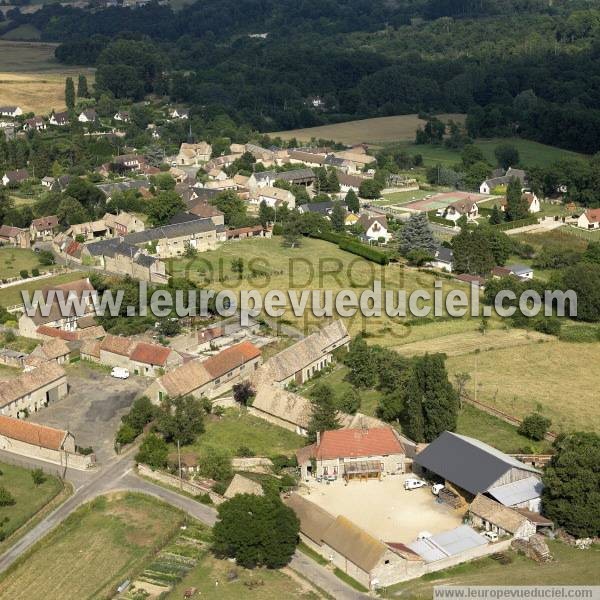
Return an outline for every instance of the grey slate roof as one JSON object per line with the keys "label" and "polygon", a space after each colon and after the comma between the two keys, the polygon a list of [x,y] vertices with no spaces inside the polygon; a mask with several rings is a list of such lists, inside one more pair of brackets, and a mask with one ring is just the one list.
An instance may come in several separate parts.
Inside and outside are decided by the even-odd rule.
{"label": "grey slate roof", "polygon": [[514,468],[534,473],[540,473],[536,469],[519,461],[476,439],[445,431],[413,459],[420,466],[473,494],[487,491],[493,484],[507,472]]}
{"label": "grey slate roof", "polygon": [[436,251],[435,260],[442,262],[451,263],[453,262],[453,250],[444,246],[440,246],[440,248]]}
{"label": "grey slate roof", "polygon": [[334,206],[334,202],[328,201],[323,202],[309,203],[301,205],[300,204],[299,211],[303,213],[308,212],[312,212],[321,214],[325,215],[329,214],[332,210]]}
{"label": "grey slate roof", "polygon": [[102,191],[107,197],[110,197],[116,193],[133,189],[139,189],[143,187],[149,188],[152,185],[148,179],[138,179],[134,180],[103,184],[98,184],[96,187]]}
{"label": "grey slate roof", "polygon": [[176,214],[170,219],[168,224],[171,225],[190,222],[193,221],[198,220],[202,217],[189,213],[185,212],[181,212]]}
{"label": "grey slate roof", "polygon": [[174,238],[204,232],[216,230],[216,228],[211,218],[197,219],[192,221],[163,226],[139,232],[129,234],[124,238],[128,243],[135,244],[145,243],[165,238]]}

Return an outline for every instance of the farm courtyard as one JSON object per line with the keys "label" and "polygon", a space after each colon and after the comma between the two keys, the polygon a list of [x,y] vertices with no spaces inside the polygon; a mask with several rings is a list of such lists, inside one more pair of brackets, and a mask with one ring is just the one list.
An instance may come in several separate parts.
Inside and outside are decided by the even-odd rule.
{"label": "farm courtyard", "polygon": [[380,481],[351,481],[347,486],[342,479],[328,483],[311,480],[307,485],[309,490],[300,493],[307,499],[335,516],[343,515],[379,539],[397,542],[408,543],[414,540],[421,531],[427,531],[434,534],[454,528],[462,523],[462,512],[443,504],[438,504],[429,487],[425,487],[409,491],[404,489],[404,481],[413,475],[397,475],[386,477]]}

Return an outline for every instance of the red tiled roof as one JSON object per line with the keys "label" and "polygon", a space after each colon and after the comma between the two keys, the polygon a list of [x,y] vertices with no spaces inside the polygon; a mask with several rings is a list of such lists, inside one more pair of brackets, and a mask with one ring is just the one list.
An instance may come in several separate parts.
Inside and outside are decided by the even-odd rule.
{"label": "red tiled roof", "polygon": [[20,228],[3,224],[0,228],[0,238],[14,238],[18,236],[22,231]]}
{"label": "red tiled roof", "polygon": [[164,366],[171,352],[169,348],[162,346],[143,342],[139,342],[130,354],[130,359],[135,361],[152,365]]}
{"label": "red tiled roof", "polygon": [[217,378],[229,372],[245,363],[261,356],[261,351],[250,342],[245,341],[226,349],[202,362],[202,365],[213,378]]}
{"label": "red tiled roof", "polygon": [[315,458],[323,460],[346,457],[363,457],[387,455],[404,453],[403,447],[391,428],[384,427],[364,430],[360,429],[343,429],[326,431],[322,433],[320,443],[315,448]]}
{"label": "red tiled roof", "polygon": [[55,450],[60,449],[68,432],[64,430],[55,429],[47,426],[35,424],[30,422],[4,416],[0,416],[0,435],[33,445]]}
{"label": "red tiled roof", "polygon": [[209,341],[224,335],[224,328],[219,326],[209,328],[199,332],[198,335],[198,341],[201,342]]}
{"label": "red tiled roof", "polygon": [[50,216],[47,216],[35,219],[31,223],[34,228],[39,229],[43,229],[52,228],[58,226],[58,218],[55,214]]}
{"label": "red tiled roof", "polygon": [[74,331],[67,331],[57,328],[44,325],[40,325],[36,331],[38,334],[50,337],[62,339],[66,341],[74,341],[78,339],[78,334]]}
{"label": "red tiled roof", "polygon": [[67,247],[65,251],[66,254],[72,256],[77,255],[78,251],[82,249],[83,245],[80,243],[76,241],[72,241]]}
{"label": "red tiled roof", "polygon": [[101,343],[100,350],[124,356],[129,356],[133,342],[133,341],[126,337],[112,335],[108,334]]}
{"label": "red tiled roof", "polygon": [[596,208],[598,209],[590,209],[586,210],[585,214],[589,222],[599,222],[600,220],[600,208]]}
{"label": "red tiled roof", "polygon": [[468,274],[464,273],[456,276],[456,279],[465,282],[469,283],[473,282],[479,285],[483,285],[485,283],[485,279],[482,277],[475,275]]}
{"label": "red tiled roof", "polygon": [[511,270],[505,267],[497,266],[492,269],[491,273],[496,276],[503,277],[511,275]]}

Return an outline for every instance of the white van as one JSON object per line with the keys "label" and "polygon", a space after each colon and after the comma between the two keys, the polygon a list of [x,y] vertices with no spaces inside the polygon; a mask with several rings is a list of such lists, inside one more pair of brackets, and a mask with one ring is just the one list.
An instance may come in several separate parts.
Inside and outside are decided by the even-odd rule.
{"label": "white van", "polygon": [[412,490],[420,488],[426,486],[427,484],[425,481],[414,478],[410,478],[404,481],[404,489],[407,490]]}
{"label": "white van", "polygon": [[443,485],[445,484],[437,483],[439,484],[434,484],[431,489],[433,495],[438,496],[441,490],[443,490],[445,486]]}
{"label": "white van", "polygon": [[120,367],[114,367],[111,371],[111,376],[117,378],[121,379],[125,379],[129,378],[130,374],[128,369]]}
{"label": "white van", "polygon": [[487,538],[490,542],[497,542],[499,537],[497,532],[490,531],[484,531],[483,536]]}

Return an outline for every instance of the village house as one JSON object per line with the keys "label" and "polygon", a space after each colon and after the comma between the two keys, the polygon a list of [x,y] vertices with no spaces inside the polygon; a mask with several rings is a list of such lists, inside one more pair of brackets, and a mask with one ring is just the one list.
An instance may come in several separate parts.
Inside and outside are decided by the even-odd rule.
{"label": "village house", "polygon": [[439,269],[448,272],[453,272],[453,261],[454,261],[452,249],[441,246],[435,251],[434,259],[427,264],[431,267]]}
{"label": "village house", "polygon": [[17,227],[6,225],[0,225],[0,244],[14,246],[20,248],[30,248],[30,242],[29,231],[26,229],[22,229]]}
{"label": "village house", "polygon": [[85,470],[95,465],[95,456],[91,454],[84,455],[78,454],[74,436],[68,431],[0,415],[0,450],[18,455],[48,462],[64,467]]}
{"label": "village house", "polygon": [[210,169],[207,173],[208,178],[211,180],[223,181],[229,178],[226,172],[222,170],[217,168],[212,168],[214,169]]}
{"label": "village house", "polygon": [[[333,201],[326,201],[324,202],[314,202],[303,204],[298,207],[298,211],[302,214],[311,213],[315,213],[320,214],[329,219],[335,205]],[[357,219],[358,222],[358,216]]]}
{"label": "village house", "polygon": [[508,185],[512,179],[518,179],[523,187],[527,184],[527,177],[526,172],[520,169],[514,169],[510,166],[504,174],[502,170],[498,170],[493,173],[493,178],[483,181],[480,186],[480,193],[487,195],[491,193],[497,188],[502,188]]}
{"label": "village house", "polygon": [[377,216],[370,216],[366,214],[362,214],[356,223],[362,227],[363,231],[362,237],[368,242],[388,243],[392,236],[388,229],[387,219],[385,215]]}
{"label": "village house", "polygon": [[71,225],[65,232],[67,235],[73,238],[80,238],[86,241],[105,237],[109,232],[106,223],[102,218],[98,220],[85,222]]}
{"label": "village house", "polygon": [[[537,213],[541,211],[541,205],[539,200],[537,196],[533,192],[529,191],[523,191],[522,198],[527,203],[528,207],[528,212],[532,214]],[[506,212],[507,202],[506,196],[500,200],[500,209],[502,212]]]}
{"label": "village house", "polygon": [[188,203],[188,212],[191,214],[203,219],[210,218],[216,226],[224,226],[224,213],[208,202],[199,198]]}
{"label": "village house", "polygon": [[22,418],[64,397],[67,392],[67,379],[64,369],[54,361],[48,361],[8,381],[0,382],[0,415],[16,418]]}
{"label": "village house", "polygon": [[110,200],[115,194],[132,190],[136,190],[142,193],[150,188],[152,184],[148,179],[144,178],[133,179],[111,183],[98,184],[96,187],[102,191],[105,195],[107,200]]}
{"label": "village house", "polygon": [[362,173],[365,169],[376,162],[376,158],[363,152],[358,152],[355,149],[351,150],[332,153],[337,158],[343,159],[345,163],[345,169],[348,174],[355,174]]}
{"label": "village house", "polygon": [[121,111],[116,112],[113,118],[115,121],[124,122],[129,122],[130,120],[130,116],[129,112],[119,110]]}
{"label": "village house", "polygon": [[170,118],[177,119],[188,119],[189,117],[189,111],[186,109],[178,108],[174,108],[169,111],[169,114]]}
{"label": "village house", "polygon": [[65,364],[69,362],[69,358],[71,351],[66,342],[61,339],[58,338],[45,341],[34,349],[29,356],[37,361],[39,359],[40,362],[54,361],[58,364]]}
{"label": "village house", "polygon": [[159,258],[152,256],[144,249],[127,242],[121,237],[116,237],[87,244],[81,249],[82,263],[87,264],[93,264],[102,268],[107,272],[122,275],[128,275],[135,279],[150,282],[164,284],[168,282],[165,263]]}
{"label": "village house", "polygon": [[142,156],[134,154],[125,154],[121,155],[115,156],[111,163],[111,169],[118,172],[129,171],[138,171],[146,162],[145,158]]}
{"label": "village house", "polygon": [[5,116],[15,118],[22,115],[23,113],[22,109],[18,106],[2,106],[0,109],[0,116]]}
{"label": "village house", "polygon": [[53,113],[49,119],[49,124],[55,126],[63,127],[69,125],[69,116],[68,112],[61,112],[57,113]]}
{"label": "village house", "polygon": [[295,197],[291,191],[270,186],[265,186],[256,190],[255,194],[250,196],[250,204],[259,205],[263,202],[268,206],[272,208],[278,208],[286,204],[291,209],[295,208]]}
{"label": "village house", "polygon": [[[70,332],[74,332],[78,329],[80,320],[87,316],[93,316],[94,311],[93,296],[97,293],[87,278],[42,288],[41,293],[44,302],[37,305],[32,315],[24,312],[19,319],[19,335],[26,337],[40,339],[38,328],[43,325],[48,329],[57,329]],[[66,315],[62,313],[56,296],[62,294],[65,304],[68,298],[74,299]]]}
{"label": "village house", "polygon": [[47,127],[46,123],[42,117],[38,116],[26,120],[23,126],[25,130],[41,131],[46,129]]}
{"label": "village house", "polygon": [[33,219],[30,225],[30,236],[32,241],[52,240],[55,230],[59,224],[58,217],[55,215],[49,215],[41,218]]}
{"label": "village house", "polygon": [[540,512],[542,487],[540,471],[476,439],[450,432],[444,432],[414,458],[413,468],[426,474],[443,479],[447,487],[470,503],[477,494],[484,494],[510,507],[523,508],[536,512]]}
{"label": "village house", "polygon": [[333,359],[333,351],[342,347],[349,347],[350,337],[344,324],[341,320],[337,320],[324,327],[319,331],[308,336],[280,352],[265,363],[265,369],[269,370],[273,382],[281,387],[285,387],[291,383],[302,385],[317,373],[330,364]]}
{"label": "village house", "polygon": [[107,212],[103,217],[105,223],[108,230],[108,233],[115,237],[145,230],[144,222],[136,216],[130,213],[122,211],[115,215]]}
{"label": "village house", "polygon": [[469,507],[469,521],[472,526],[478,529],[497,533],[499,537],[507,536],[511,536],[522,539],[528,539],[535,534],[537,529],[535,523],[531,521],[524,515],[496,501],[481,494],[478,494]]}
{"label": "village house", "polygon": [[237,184],[230,178],[226,178],[224,179],[218,179],[206,181],[204,184],[204,188],[209,189],[221,191],[232,190],[237,190]]}
{"label": "village house", "polygon": [[212,152],[212,146],[208,143],[203,141],[198,143],[182,143],[179,150],[176,160],[177,165],[192,166],[202,165],[210,160]]}
{"label": "village house", "polygon": [[403,543],[382,542],[374,537],[344,516],[335,517],[320,507],[294,492],[283,501],[294,511],[300,522],[300,539],[313,550],[320,554],[333,565],[360,583],[368,589],[372,590],[423,575],[423,559]]}
{"label": "village house", "polygon": [[280,172],[269,170],[271,171],[255,172],[249,178],[247,184],[249,189],[253,190],[257,188],[269,187],[273,187],[274,183],[279,180],[295,185],[303,185],[308,186],[312,184],[316,181],[316,176],[312,169],[307,168]]}
{"label": "village house", "polygon": [[315,443],[299,449],[296,453],[303,480],[311,477],[333,479],[343,478],[347,481],[358,479],[381,478],[382,474],[395,474],[404,472],[405,450],[391,427],[366,429],[342,429],[319,432]]}
{"label": "village house", "polygon": [[90,108],[82,111],[78,116],[78,121],[81,123],[92,123],[97,121],[97,114],[94,108]]}
{"label": "village house", "polygon": [[29,174],[27,169],[19,169],[12,171],[7,171],[2,178],[2,182],[5,187],[10,187],[17,186],[29,178]]}
{"label": "village house", "polygon": [[178,397],[192,394],[196,398],[204,396],[209,398],[217,396],[230,389],[235,384],[250,377],[261,364],[261,350],[248,341],[244,341],[220,352],[202,361],[196,360],[190,361],[164,375],[151,384],[144,393],[153,403],[158,404],[166,397]]}
{"label": "village house", "polygon": [[475,221],[479,216],[479,211],[477,203],[474,200],[469,199],[465,200],[459,200],[449,205],[444,212],[444,218],[455,223],[462,217],[465,216],[468,221]]}
{"label": "village house", "polygon": [[308,152],[300,150],[289,150],[288,152],[290,164],[303,164],[309,167],[321,167],[325,165],[326,159],[326,155],[317,153]]}
{"label": "village house", "polygon": [[594,229],[598,229],[600,226],[600,208],[596,208],[594,209],[588,209],[582,214],[577,218],[577,226],[581,228],[590,230]]}
{"label": "village house", "polygon": [[364,181],[364,178],[358,176],[340,172],[338,175],[338,179],[340,186],[340,192],[345,194],[352,190],[357,194],[358,194],[361,183]]}

